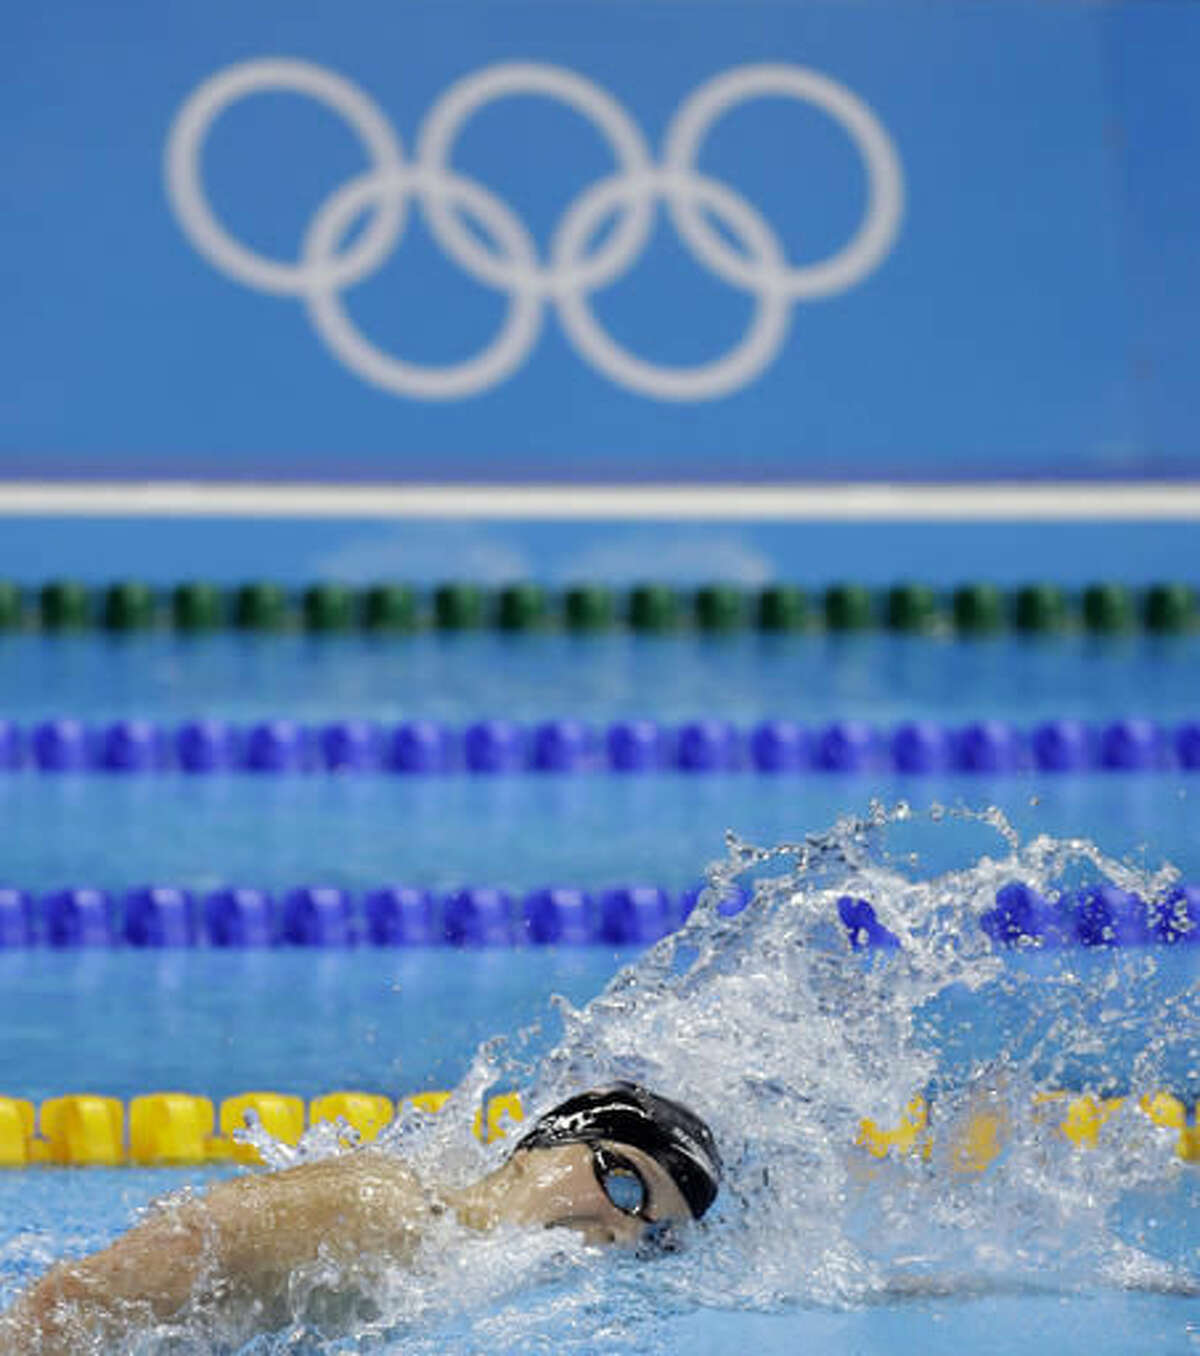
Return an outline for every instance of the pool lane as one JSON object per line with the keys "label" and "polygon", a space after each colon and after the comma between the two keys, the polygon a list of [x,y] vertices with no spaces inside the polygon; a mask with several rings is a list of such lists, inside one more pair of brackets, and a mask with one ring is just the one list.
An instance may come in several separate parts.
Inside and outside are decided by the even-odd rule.
{"label": "pool lane", "polygon": [[1198,716],[1195,676],[1200,666],[1200,636],[991,637],[973,640],[885,634],[771,636],[505,635],[488,632],[387,638],[242,635],[0,635],[0,718],[23,723],[68,716],[96,722],[128,717],[174,723],[198,717],[247,722],[284,716],[297,721],[436,719],[460,724],[490,716],[528,722],[567,716],[598,723],[640,717],[676,722],[710,716],[743,723],[778,717],[813,723],[851,717],[886,724],[927,716],[951,723],[992,717],[1026,724],[1065,716],[1104,721],[1141,714],[1168,723]]}
{"label": "pool lane", "polygon": [[[397,883],[439,889],[478,884],[525,890],[553,883],[587,888],[649,883],[678,891],[699,882],[708,863],[724,856],[727,829],[766,847],[826,829],[840,816],[867,814],[871,800],[1002,809],[1021,835],[1090,836],[1108,855],[1157,866],[1167,859],[1189,880],[1200,881],[1200,844],[1194,830],[1199,785],[1192,774],[1048,775],[989,779],[976,776],[864,777],[816,773],[781,776],[667,774],[650,778],[586,777],[413,778],[392,776],[219,778],[0,775],[0,884],[35,891],[85,886],[119,890],[150,884],[205,890],[228,884],[273,889],[325,884],[358,890]],[[898,851],[917,850],[926,872],[956,868],[1004,850],[996,831],[978,823],[936,828],[917,822],[892,832]]]}

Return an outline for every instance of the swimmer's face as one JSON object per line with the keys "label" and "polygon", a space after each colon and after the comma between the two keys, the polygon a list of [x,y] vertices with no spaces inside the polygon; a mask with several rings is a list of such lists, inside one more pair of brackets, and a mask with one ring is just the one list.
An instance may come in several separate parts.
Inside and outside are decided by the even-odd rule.
{"label": "swimmer's face", "polygon": [[513,1200],[522,1222],[553,1227],[568,1227],[580,1232],[588,1243],[635,1245],[672,1224],[691,1219],[690,1209],[672,1178],[656,1160],[635,1147],[602,1140],[595,1144],[576,1142],[556,1146],[519,1150],[509,1162]]}

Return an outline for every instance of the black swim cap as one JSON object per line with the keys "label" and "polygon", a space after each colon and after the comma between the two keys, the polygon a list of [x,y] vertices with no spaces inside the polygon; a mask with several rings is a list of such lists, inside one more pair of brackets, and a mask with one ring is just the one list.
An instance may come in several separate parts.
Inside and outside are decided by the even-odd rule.
{"label": "black swim cap", "polygon": [[621,1081],[571,1097],[542,1116],[516,1146],[520,1149],[546,1148],[574,1142],[592,1143],[604,1140],[637,1148],[652,1157],[668,1173],[687,1202],[693,1217],[699,1219],[716,1198],[722,1163],[709,1127],[687,1107],[633,1083]]}

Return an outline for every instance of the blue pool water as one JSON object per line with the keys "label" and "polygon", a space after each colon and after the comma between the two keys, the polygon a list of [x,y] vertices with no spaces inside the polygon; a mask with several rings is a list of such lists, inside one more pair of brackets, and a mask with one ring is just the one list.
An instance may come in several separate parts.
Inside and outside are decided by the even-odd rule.
{"label": "blue pool water", "polygon": [[[83,885],[117,889],[157,883],[205,890],[228,884],[277,889],[317,883],[357,889],[398,883],[444,889],[464,885],[498,885],[523,890],[554,883],[588,887],[649,883],[680,890],[698,883],[709,860],[720,854],[727,827],[767,844],[787,839],[864,808],[869,798],[1000,806],[1024,832],[1072,836],[1082,825],[1114,855],[1173,862],[1188,880],[1200,880],[1200,845],[1195,836],[1196,774],[1096,774],[1085,776],[865,778],[819,774],[771,778],[743,775],[633,779],[603,777],[422,780],[381,776],[322,778],[45,777],[0,775],[0,830],[6,883],[37,889]],[[965,830],[930,845],[934,867],[952,864],[979,847],[982,835]]]}
{"label": "blue pool water", "polygon": [[[477,1356],[503,1351],[589,1350],[614,1353],[634,1349],[716,1356],[747,1349],[773,1356],[813,1351],[860,1356],[894,1356],[898,1352],[920,1351],[931,1356],[960,1356],[965,1349],[979,1356],[1008,1356],[1018,1350],[1124,1356],[1136,1351],[1190,1354],[1200,1341],[1200,1323],[1194,1302],[1152,1295],[1106,1291],[1066,1295],[1048,1290],[952,1296],[902,1302],[725,1313],[704,1308],[623,1325],[619,1316],[593,1309],[590,1319],[595,1341],[586,1345],[537,1339],[521,1317],[482,1325],[475,1316],[429,1322],[427,1343],[402,1343],[393,1350],[452,1351]],[[0,1220],[21,1217],[23,1238],[16,1246],[6,1228],[2,1246],[6,1280],[27,1270],[12,1261],[18,1250],[34,1259],[29,1272],[48,1263],[62,1246],[77,1250],[108,1240],[116,1220],[126,1220],[150,1198],[188,1183],[202,1184],[209,1174],[172,1170],[59,1172],[34,1184],[0,1177]],[[540,1313],[543,1332],[554,1333],[554,1313]],[[346,1343],[326,1350],[364,1351],[372,1348]],[[56,1241],[27,1246],[28,1238]],[[1200,1208],[1193,1192],[1190,1209]]]}
{"label": "blue pool water", "polygon": [[[651,1269],[521,1253],[508,1281],[491,1253],[462,1254],[474,1280],[459,1293],[435,1273],[420,1280],[420,1317],[405,1311],[391,1337],[299,1344],[298,1350],[539,1350],[848,1351],[1200,1351],[1200,1303],[1185,1283],[1200,1276],[1200,1176],[1130,1114],[1121,1137],[1093,1158],[1062,1152],[1033,1133],[974,1186],[932,1170],[890,1165],[867,1186],[841,1174],[854,1115],[890,1115],[941,1067],[946,1105],[978,1081],[1024,1107],[1031,1079],[1133,1092],[1163,1081],[1200,1098],[1196,995],[1200,952],[1071,953],[1056,975],[948,946],[976,917],[1007,847],[989,824],[934,815],[888,825],[862,865],[838,847],[829,879],[896,901],[913,960],[889,971],[845,954],[830,971],[805,968],[825,945],[816,882],[797,879],[757,913],[700,934],[707,961],[678,980],[615,950],[0,953],[1,1092],[36,1098],[82,1089],[121,1095],[177,1087],[218,1097],[258,1085],[309,1095],[346,1085],[398,1094],[472,1078],[481,1041],[541,1022],[541,1033],[497,1056],[492,1076],[544,1096],[559,1075],[538,1061],[563,1038],[598,1072],[641,1057],[681,1092],[690,1080],[749,1173],[775,1169],[779,1208],[744,1187],[759,1213],[742,1216],[734,1196],[693,1247]],[[799,841],[879,801],[1001,809],[1022,840],[1087,838],[1134,871],[1170,863],[1200,881],[1194,774],[905,778],[709,776],[455,779],[41,776],[0,774],[0,876],[13,885],[349,885],[694,884],[724,852],[727,828],[762,846]],[[1166,721],[1193,717],[1197,642],[846,639],[510,639],[482,635],[387,642],[285,638],[5,638],[0,646],[4,717],[301,718],[624,716],[875,720],[1149,716]],[[188,1173],[44,1171],[0,1176],[0,1301],[54,1256],[101,1245],[153,1196],[190,1179]],[[626,964],[639,965],[628,999],[596,1009],[566,1038],[552,992],[580,1008]],[[897,1297],[912,1275],[950,1278],[944,1293]],[[1053,881],[1119,868],[1074,858]],[[803,1084],[829,1115],[787,1100]],[[1042,1007],[1062,1020],[1024,1039]]]}
{"label": "blue pool water", "polygon": [[6,718],[23,722],[60,715],[100,720],[134,716],[168,721],[204,716],[245,721],[284,715],[297,720],[432,718],[461,723],[495,714],[524,722],[563,715],[598,722],[636,716],[678,721],[712,715],[739,722],[785,716],[805,722],[858,717],[888,724],[925,715],[949,721],[990,717],[1027,723],[1066,715],[1103,720],[1145,713],[1165,722],[1195,718],[1200,637],[999,637],[970,641],[879,634],[790,637],[509,636],[471,633],[379,639],[288,636],[0,636]]}

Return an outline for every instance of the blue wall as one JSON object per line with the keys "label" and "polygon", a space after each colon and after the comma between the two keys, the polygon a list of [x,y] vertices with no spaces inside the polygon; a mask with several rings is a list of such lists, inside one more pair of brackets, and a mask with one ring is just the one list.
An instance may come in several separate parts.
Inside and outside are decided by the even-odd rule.
{"label": "blue wall", "polygon": [[[1200,9],[1190,3],[757,3],[753,0],[354,0],[337,8],[292,0],[126,0],[120,6],[19,0],[0,57],[0,298],[0,474],[482,479],[782,478],[1168,475],[1200,471],[1195,358],[1200,349]],[[239,62],[286,55],[340,74],[377,105],[411,157],[421,121],[449,86],[496,63],[537,62],[572,71],[609,91],[660,163],[665,132],[687,95],[725,71],[763,61],[818,72],[851,107],[864,106],[895,161],[904,214],[854,279],[822,296],[780,297],[790,272],[776,268],[760,300],[697,261],[664,211],[624,271],[582,296],[618,346],[660,365],[703,365],[737,343],[761,304],[776,321],[763,360],[711,398],[659,399],[598,368],[565,333],[559,299],[527,289],[530,341],[507,368],[456,398],[415,397],[374,385],[320,338],[304,296],[257,291],[201,256],[164,189],[165,147],[182,105],[211,76]],[[678,179],[719,222],[727,259],[740,266],[730,235],[749,230],[760,259],[777,243],[791,267],[840,252],[869,208],[863,159],[838,119],[808,103],[771,96],[741,104],[715,124],[698,157],[706,179]],[[207,198],[232,233],[261,254],[294,261],[320,205],[368,165],[347,124],[310,99],[278,91],[241,99],[215,121],[200,161]],[[469,120],[452,155],[460,195],[486,189],[509,206],[493,211],[545,262],[556,225],[579,194],[612,172],[613,152],[580,114],[536,97],[501,99]],[[415,212],[404,237],[359,281],[324,294],[377,349],[426,365],[458,364],[485,347],[505,319],[509,295],[468,276]],[[598,215],[592,251],[608,247],[622,219]],[[372,233],[374,206],[349,227],[348,251]],[[470,234],[498,258],[485,223]]]}

